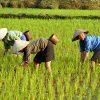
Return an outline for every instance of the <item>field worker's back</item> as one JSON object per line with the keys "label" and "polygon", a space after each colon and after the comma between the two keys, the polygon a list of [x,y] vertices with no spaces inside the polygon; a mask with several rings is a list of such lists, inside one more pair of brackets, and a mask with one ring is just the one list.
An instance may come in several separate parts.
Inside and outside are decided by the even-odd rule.
{"label": "field worker's back", "polygon": [[90,51],[93,52],[91,51],[95,52],[100,49],[100,37],[98,36],[86,36],[84,41],[80,41],[80,50],[81,52],[85,51],[88,52]]}
{"label": "field worker's back", "polygon": [[34,41],[29,44],[24,50],[24,54],[23,59],[24,61],[28,61],[29,59],[30,54],[34,54],[44,50],[47,46],[48,44],[48,39],[41,38],[39,39]]}
{"label": "field worker's back", "polygon": [[46,47],[48,43],[48,40],[43,38],[41,38],[39,39],[34,41],[29,44],[27,48],[29,50],[31,50],[31,53],[36,53],[40,51],[43,51]]}
{"label": "field worker's back", "polygon": [[15,40],[17,40],[21,39],[21,38],[23,34],[23,33],[19,31],[11,30],[12,31],[8,31],[7,34],[3,40],[5,49],[10,49],[10,46],[13,46]]}
{"label": "field worker's back", "polygon": [[9,41],[21,39],[21,37],[23,33],[19,31],[11,30],[9,31],[8,31],[6,39]]}

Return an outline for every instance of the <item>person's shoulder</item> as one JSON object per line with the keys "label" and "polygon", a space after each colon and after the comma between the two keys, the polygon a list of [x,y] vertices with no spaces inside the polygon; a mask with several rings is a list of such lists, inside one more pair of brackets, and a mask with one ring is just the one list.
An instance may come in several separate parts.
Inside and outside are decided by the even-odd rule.
{"label": "person's shoulder", "polygon": [[92,36],[88,36],[88,39],[95,39],[99,37],[94,35]]}
{"label": "person's shoulder", "polygon": [[86,36],[84,42],[86,43],[90,41],[91,41],[92,37],[91,39],[91,36]]}
{"label": "person's shoulder", "polygon": [[10,30],[9,29],[8,34],[12,34],[16,31],[13,30]]}
{"label": "person's shoulder", "polygon": [[91,36],[88,36],[86,37],[86,41],[92,41],[98,38],[98,36],[93,36],[95,35]]}
{"label": "person's shoulder", "polygon": [[44,38],[39,38],[39,40],[44,41],[48,41],[48,39]]}
{"label": "person's shoulder", "polygon": [[93,36],[92,36],[86,36],[86,38],[84,39],[89,40],[93,38]]}

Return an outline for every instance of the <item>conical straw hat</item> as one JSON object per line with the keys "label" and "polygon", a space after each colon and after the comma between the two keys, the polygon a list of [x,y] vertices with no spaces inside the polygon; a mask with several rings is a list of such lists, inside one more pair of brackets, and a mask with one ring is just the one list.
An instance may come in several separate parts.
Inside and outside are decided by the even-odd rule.
{"label": "conical straw hat", "polygon": [[6,36],[7,32],[7,28],[0,28],[0,40],[1,40]]}
{"label": "conical straw hat", "polygon": [[19,40],[15,40],[15,42],[12,48],[12,53],[16,54],[21,50],[25,48],[29,43],[28,41]]}
{"label": "conical straw hat", "polygon": [[77,40],[77,38],[81,33],[85,33],[88,34],[88,31],[86,30],[81,29],[77,29],[77,31],[76,29],[73,37],[72,40],[73,41]]}

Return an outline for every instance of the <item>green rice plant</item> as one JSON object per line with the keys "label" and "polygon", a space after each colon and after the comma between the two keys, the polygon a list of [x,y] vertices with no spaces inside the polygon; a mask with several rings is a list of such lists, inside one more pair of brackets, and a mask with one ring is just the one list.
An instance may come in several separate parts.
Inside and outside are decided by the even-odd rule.
{"label": "green rice plant", "polygon": [[59,78],[58,76],[57,84],[57,88],[58,100],[60,100],[64,99],[64,88],[63,81],[60,76]]}
{"label": "green rice plant", "polygon": [[36,89],[37,85],[37,78],[36,74],[33,74],[30,80],[30,91],[31,99],[34,100],[36,96],[36,91],[37,87]]}
{"label": "green rice plant", "polygon": [[[33,38],[33,40],[40,38],[40,37],[49,38],[53,33],[57,35],[60,40],[58,44],[54,45],[55,55],[55,60],[53,60],[51,64],[52,72],[52,77],[50,76],[48,72],[45,68],[43,63],[40,67],[38,71],[33,68],[33,59],[35,55],[31,55],[30,60],[30,64],[25,69],[22,65],[21,67],[22,58],[22,54],[19,55],[18,58],[11,54],[11,49],[4,58],[1,54],[0,59],[0,100],[13,100],[11,99],[20,100],[50,100],[55,99],[60,100],[64,99],[71,100],[83,100],[81,99],[88,100],[95,99],[99,100],[100,96],[100,84],[99,86],[100,80],[100,70],[98,65],[96,65],[96,71],[92,73],[90,69],[90,63],[89,59],[91,58],[92,54],[90,54],[90,56],[88,60],[87,59],[87,63],[82,66],[79,64],[80,58],[79,44],[77,40],[77,42],[72,42],[72,38],[74,33],[74,30],[80,28],[86,29],[90,31],[90,35],[99,35],[100,29],[100,20],[90,19],[84,20],[86,19],[67,19],[63,20],[59,19],[60,20],[48,19],[49,20],[41,19],[6,19],[0,18],[0,27],[6,27],[10,30],[18,30],[24,32],[25,30],[29,30],[32,34]],[[46,10],[42,10],[45,12],[43,14],[47,13],[54,14],[58,13],[59,14],[63,14],[68,11],[71,16],[73,15],[80,14],[85,15],[87,12],[88,14],[92,11],[77,11],[69,10],[63,11],[65,10],[59,10],[58,12],[50,10],[50,11]],[[32,11],[28,9],[28,10],[25,11],[29,13],[34,13],[38,12],[39,13],[37,9]],[[3,53],[4,49],[2,42],[0,42],[0,46],[2,50],[0,52]],[[24,10],[23,9],[19,10],[12,9],[16,13],[18,13]],[[93,15],[97,14],[98,11],[93,11]],[[12,10],[8,9],[8,13]],[[5,14],[5,8],[3,11],[4,11]]]}
{"label": "green rice plant", "polygon": [[34,8],[30,9],[32,8],[26,8],[28,9],[24,8],[19,9],[21,8],[16,8],[10,9],[12,8],[0,8],[0,14],[19,14],[23,13],[28,14],[39,15],[37,14],[42,15],[40,14],[47,15],[45,14],[52,15],[61,15],[65,16],[63,15],[76,16],[85,16],[90,15],[94,16],[92,15],[97,16],[95,15],[100,16],[100,10],[77,10],[69,9],[71,10],[67,9],[32,9]]}
{"label": "green rice plant", "polygon": [[70,98],[70,94],[71,96],[70,91],[70,80],[71,74],[70,73],[64,78],[65,82],[65,87],[66,85],[65,94],[66,98]]}
{"label": "green rice plant", "polygon": [[99,99],[100,97],[100,88],[98,94],[97,99]]}

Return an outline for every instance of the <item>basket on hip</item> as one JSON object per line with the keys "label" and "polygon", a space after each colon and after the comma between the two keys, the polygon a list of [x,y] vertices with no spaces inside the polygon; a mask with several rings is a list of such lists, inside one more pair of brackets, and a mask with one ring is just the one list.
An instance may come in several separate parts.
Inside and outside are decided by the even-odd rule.
{"label": "basket on hip", "polygon": [[54,34],[52,34],[49,38],[49,39],[52,43],[56,45],[59,41],[58,37]]}
{"label": "basket on hip", "polygon": [[29,31],[26,31],[23,33],[26,37],[28,42],[29,41],[32,39],[32,35]]}

